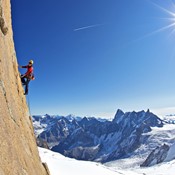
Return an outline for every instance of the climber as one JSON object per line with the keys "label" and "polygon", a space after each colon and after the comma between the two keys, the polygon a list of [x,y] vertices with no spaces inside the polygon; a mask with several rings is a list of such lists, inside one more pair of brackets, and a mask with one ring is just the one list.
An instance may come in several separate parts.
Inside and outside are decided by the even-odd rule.
{"label": "climber", "polygon": [[23,85],[25,85],[25,91],[24,95],[28,95],[28,88],[30,80],[34,80],[35,78],[34,79],[33,68],[33,62],[34,64],[33,60],[30,60],[27,66],[21,66],[19,65],[20,68],[27,68],[27,72],[25,74],[21,75],[21,80]]}

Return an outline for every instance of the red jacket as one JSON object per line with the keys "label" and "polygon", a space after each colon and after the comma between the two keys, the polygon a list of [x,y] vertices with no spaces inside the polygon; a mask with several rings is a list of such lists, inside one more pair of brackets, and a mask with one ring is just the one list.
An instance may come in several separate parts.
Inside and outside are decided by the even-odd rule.
{"label": "red jacket", "polygon": [[22,66],[22,68],[27,68],[27,71],[24,75],[24,76],[29,77],[33,74],[33,67],[28,65],[26,66]]}

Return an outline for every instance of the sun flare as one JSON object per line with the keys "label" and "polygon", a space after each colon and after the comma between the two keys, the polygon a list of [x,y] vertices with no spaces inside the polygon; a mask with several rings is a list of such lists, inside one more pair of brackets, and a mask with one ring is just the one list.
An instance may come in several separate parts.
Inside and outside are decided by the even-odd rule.
{"label": "sun flare", "polygon": [[174,34],[175,32],[175,5],[173,1],[172,0],[172,5],[174,8],[174,12],[159,5],[153,2],[152,3],[152,4],[164,12],[168,15],[169,15],[169,17],[161,18],[159,19],[163,19],[167,21],[168,23],[169,24],[160,28],[155,31],[154,31],[150,34],[153,34],[164,31],[164,30],[171,29],[170,35]]}

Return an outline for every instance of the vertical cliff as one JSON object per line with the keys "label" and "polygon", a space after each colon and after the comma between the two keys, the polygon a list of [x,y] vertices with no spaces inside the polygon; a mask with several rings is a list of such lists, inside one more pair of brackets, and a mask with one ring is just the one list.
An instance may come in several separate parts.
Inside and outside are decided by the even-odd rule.
{"label": "vertical cliff", "polygon": [[26,104],[26,101],[21,83],[19,76],[16,57],[13,40],[13,37],[11,21],[11,11],[10,0],[0,0],[0,175],[47,175],[48,173],[46,170],[45,165],[43,166],[41,162],[37,148],[32,125],[29,115],[28,108]]}

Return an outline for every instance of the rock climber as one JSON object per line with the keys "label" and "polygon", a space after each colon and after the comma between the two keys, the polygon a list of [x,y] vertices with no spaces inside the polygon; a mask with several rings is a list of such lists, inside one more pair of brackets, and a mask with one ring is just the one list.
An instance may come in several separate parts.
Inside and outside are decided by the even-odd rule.
{"label": "rock climber", "polygon": [[25,85],[25,91],[24,95],[28,95],[28,89],[30,80],[34,80],[35,78],[33,72],[33,65],[34,61],[32,60],[30,60],[28,64],[29,65],[23,66],[21,66],[19,65],[20,68],[27,68],[27,72],[25,74],[21,75],[21,80],[23,85]]}

